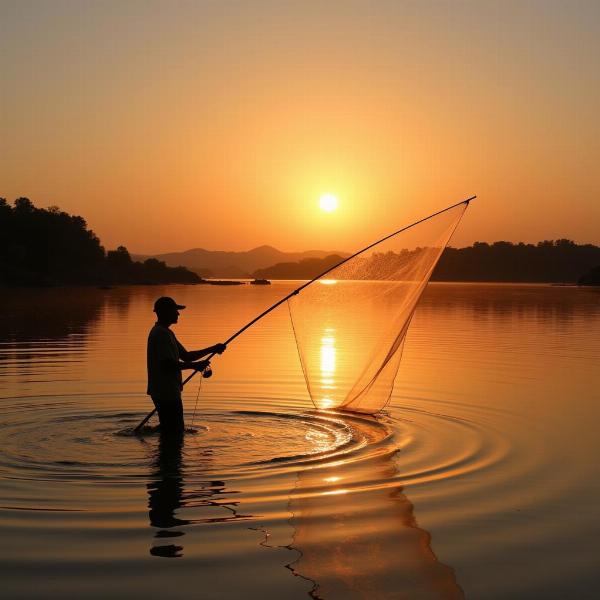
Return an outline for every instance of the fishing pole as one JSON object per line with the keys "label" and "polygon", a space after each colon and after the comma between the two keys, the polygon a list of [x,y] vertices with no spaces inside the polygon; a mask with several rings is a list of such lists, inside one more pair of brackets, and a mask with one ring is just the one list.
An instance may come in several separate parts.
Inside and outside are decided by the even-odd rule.
{"label": "fishing pole", "polygon": [[[395,236],[402,232],[452,209],[463,204],[467,205],[478,196],[474,195],[473,196],[445,208],[400,229],[384,237],[360,250],[328,268],[317,276],[306,282],[294,290],[265,310],[245,325],[224,342],[225,346],[234,340],[245,331],[257,322],[289,299],[298,294],[304,289],[333,270],[365,252],[382,242]],[[136,434],[154,414],[156,411],[156,407],[133,429]],[[193,378],[198,371],[194,370],[182,383],[182,387]],[[212,352],[206,360],[210,361],[217,352]],[[208,378],[212,372],[206,375]]]}

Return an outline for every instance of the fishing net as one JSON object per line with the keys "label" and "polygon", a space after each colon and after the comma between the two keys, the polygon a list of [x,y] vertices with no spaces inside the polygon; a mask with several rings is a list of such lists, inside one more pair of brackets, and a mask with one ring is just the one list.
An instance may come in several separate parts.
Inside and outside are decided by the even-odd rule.
{"label": "fishing net", "polygon": [[468,202],[464,202],[388,236],[354,255],[287,300],[298,350],[308,390],[315,407],[322,409],[335,408],[372,414],[383,409],[389,401],[400,362],[405,339],[413,313],[438,260],[466,209]]}

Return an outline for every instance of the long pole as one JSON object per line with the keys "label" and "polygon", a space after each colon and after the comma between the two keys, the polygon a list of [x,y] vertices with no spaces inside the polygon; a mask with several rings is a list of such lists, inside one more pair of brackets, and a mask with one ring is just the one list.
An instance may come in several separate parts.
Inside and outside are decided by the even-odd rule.
{"label": "long pole", "polygon": [[[370,249],[380,243],[404,231],[452,209],[462,204],[468,205],[470,201],[474,200],[478,196],[474,195],[467,199],[454,204],[400,229],[380,239],[330,267],[309,281],[303,284],[275,303],[245,325],[223,343],[227,345],[258,321],[295,295],[316,281],[329,273],[333,270]],[[154,414],[157,409],[153,409],[134,429],[134,433],[137,433]],[[192,379],[198,371],[193,371],[182,383],[183,386]],[[211,353],[207,360],[210,360],[216,353]]]}

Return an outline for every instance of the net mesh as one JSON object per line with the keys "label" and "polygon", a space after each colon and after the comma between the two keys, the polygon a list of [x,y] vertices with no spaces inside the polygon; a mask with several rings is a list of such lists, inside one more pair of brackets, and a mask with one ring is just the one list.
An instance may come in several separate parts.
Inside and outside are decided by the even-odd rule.
{"label": "net mesh", "polygon": [[321,409],[336,408],[365,413],[374,413],[383,409],[389,401],[400,362],[405,339],[413,313],[437,262],[465,211],[468,203],[462,203],[388,237],[356,255],[323,276],[287,301],[300,358],[308,390],[315,407]]}

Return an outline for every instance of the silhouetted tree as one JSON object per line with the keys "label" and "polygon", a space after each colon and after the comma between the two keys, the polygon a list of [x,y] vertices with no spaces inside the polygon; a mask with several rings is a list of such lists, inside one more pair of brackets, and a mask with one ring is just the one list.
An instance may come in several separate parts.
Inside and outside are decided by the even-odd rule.
{"label": "silhouetted tree", "polygon": [[125,269],[132,264],[132,260],[127,248],[123,246],[119,246],[116,250],[112,250],[107,252],[106,258],[107,264],[109,268],[116,269]]}
{"label": "silhouetted tree", "polygon": [[580,275],[600,262],[600,247],[592,245],[579,245],[569,239],[560,239],[555,241],[549,240],[541,241],[534,245],[521,243],[497,242],[491,245],[477,241],[473,246],[459,249],[448,247],[443,254],[432,276],[432,280],[451,281],[543,282],[557,282],[573,283],[577,281]]}
{"label": "silhouetted tree", "polygon": [[105,255],[105,251],[96,235],[90,230],[82,217],[70,215],[53,205],[47,209],[36,208],[30,200],[24,197],[16,199],[12,208],[4,198],[0,199],[0,283],[45,285],[52,284],[125,283],[167,283],[172,282],[195,283],[200,281],[199,277],[187,270],[165,268],[160,274],[160,280],[152,280],[151,270],[141,264],[133,262],[126,248],[121,246]]}

